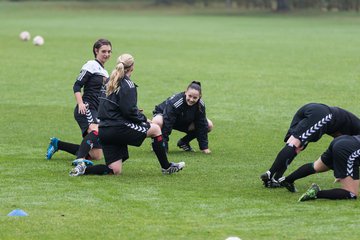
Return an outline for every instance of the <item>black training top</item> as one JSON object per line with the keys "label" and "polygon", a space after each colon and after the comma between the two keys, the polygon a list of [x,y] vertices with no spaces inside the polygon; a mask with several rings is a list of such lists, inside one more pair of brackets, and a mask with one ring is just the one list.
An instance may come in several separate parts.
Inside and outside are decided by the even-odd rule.
{"label": "black training top", "polygon": [[332,136],[335,137],[341,135],[360,135],[360,120],[357,116],[350,112],[341,108],[337,107],[330,107],[330,110],[333,115],[331,123],[326,132],[327,134]]}
{"label": "black training top", "polygon": [[98,110],[100,91],[102,86],[105,81],[109,76],[108,72],[104,68],[100,62],[96,60],[91,60],[84,64],[74,84],[73,89],[74,93],[81,92],[81,88],[84,88],[82,98],[84,103],[88,103],[90,108]]}
{"label": "black training top", "polygon": [[201,98],[197,103],[191,106],[187,105],[186,100],[185,91],[174,95],[155,107],[154,113],[161,113],[163,116],[163,124],[162,131],[163,137],[167,140],[169,140],[169,136],[171,133],[172,129],[178,126],[181,128],[186,127],[186,130],[190,124],[193,123],[195,124],[195,131],[199,144],[199,148],[202,150],[208,148],[208,124],[206,116],[205,105]]}
{"label": "black training top", "polygon": [[100,121],[99,127],[120,126],[126,123],[132,123],[139,124],[146,123],[147,119],[144,114],[140,112],[137,106],[137,85],[133,82],[126,75],[120,82],[120,88],[108,96],[105,95],[105,91],[103,91],[100,97],[100,101],[98,113],[98,117]]}

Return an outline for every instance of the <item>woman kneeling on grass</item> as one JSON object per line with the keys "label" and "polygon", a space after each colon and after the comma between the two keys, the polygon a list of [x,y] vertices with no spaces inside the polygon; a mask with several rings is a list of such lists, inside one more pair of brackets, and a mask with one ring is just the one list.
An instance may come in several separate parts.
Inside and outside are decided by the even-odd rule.
{"label": "woman kneeling on grass", "polygon": [[[104,83],[110,77],[107,71],[104,67],[105,63],[110,59],[112,51],[112,46],[110,41],[106,39],[98,39],[93,46],[93,52],[95,59],[87,62],[82,68],[73,86],[74,93],[77,104],[74,110],[74,117],[80,128],[82,133],[83,139],[80,145],[62,141],[55,137],[51,138],[46,154],[46,159],[50,160],[55,153],[60,150],[70,153],[76,156],[77,159],[85,159],[100,160],[104,156],[101,147],[98,141],[98,115],[99,97],[100,91]],[[83,89],[83,94],[81,94],[81,89]],[[88,163],[92,164],[89,160]]]}
{"label": "woman kneeling on grass", "polygon": [[106,86],[106,90],[101,95],[98,116],[100,120],[99,129],[99,138],[103,149],[106,165],[102,165],[86,166],[83,161],[79,161],[77,166],[70,172],[70,176],[77,176],[85,174],[95,174],[99,175],[108,174],[112,174],[119,175],[122,171],[122,163],[129,158],[128,149],[128,145],[140,147],[146,137],[152,137],[152,147],[157,157],[162,169],[163,174],[171,174],[181,170],[185,167],[185,162],[173,163],[169,163],[163,143],[162,131],[158,125],[148,122],[146,117],[139,110],[137,106],[137,86],[130,78],[134,68],[134,58],[128,54],[123,54],[117,60],[117,65],[111,74],[110,79]]}
{"label": "woman kneeling on grass", "polygon": [[200,82],[194,81],[189,84],[186,91],[174,95],[163,102],[156,106],[153,112],[154,116],[151,122],[155,123],[161,127],[165,143],[166,150],[168,150],[168,146],[169,136],[173,128],[187,134],[177,142],[177,146],[185,151],[194,151],[190,145],[190,143],[193,139],[197,138],[200,150],[205,154],[212,153],[208,147],[208,133],[213,129],[213,122],[206,118],[205,104],[201,98],[202,94]]}
{"label": "woman kneeling on grass", "polygon": [[[293,183],[296,179],[299,179],[315,173],[324,172],[333,169],[336,180],[341,183],[341,188],[337,188],[328,190],[320,190],[319,186],[313,183],[311,187],[300,197],[299,201],[304,201],[318,199],[320,198],[337,200],[338,199],[357,199],[359,188],[359,170],[360,148],[360,135],[354,136],[343,135],[334,139],[330,144],[327,150],[322,154],[320,158],[313,163],[306,164],[299,168],[287,178],[286,176],[284,183],[289,183],[285,185],[289,191],[296,192],[296,189]],[[309,173],[307,170],[312,165],[313,171]]]}

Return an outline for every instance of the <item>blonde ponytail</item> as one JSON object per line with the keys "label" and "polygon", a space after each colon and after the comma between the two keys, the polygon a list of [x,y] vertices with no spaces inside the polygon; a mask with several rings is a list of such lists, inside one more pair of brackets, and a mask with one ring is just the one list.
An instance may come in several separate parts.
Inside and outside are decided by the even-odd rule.
{"label": "blonde ponytail", "polygon": [[107,84],[106,95],[108,96],[111,94],[120,90],[120,82],[124,77],[124,76],[133,66],[134,62],[134,58],[129,54],[123,54],[117,58],[117,64],[114,70],[112,71],[108,85]]}

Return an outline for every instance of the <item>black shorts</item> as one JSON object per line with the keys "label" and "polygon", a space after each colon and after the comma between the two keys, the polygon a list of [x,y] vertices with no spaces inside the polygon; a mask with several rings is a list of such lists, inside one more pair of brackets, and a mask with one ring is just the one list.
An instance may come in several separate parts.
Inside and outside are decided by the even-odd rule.
{"label": "black shorts", "polygon": [[153,111],[153,117],[155,117],[155,116],[160,114],[163,115],[163,110],[157,106],[155,106],[155,109]]}
{"label": "black shorts", "polygon": [[[182,123],[175,122],[172,128],[181,132],[189,133],[187,132],[189,132],[189,128],[191,124],[191,123],[189,124],[181,122]],[[156,106],[154,111],[153,109],[153,117],[157,117],[155,116],[159,115],[163,116],[163,111],[157,106]]]}
{"label": "black shorts", "polygon": [[293,118],[292,123],[291,121],[290,127],[284,139],[285,143],[291,135],[300,140],[302,145],[302,146],[306,146],[310,142],[316,142],[327,132],[328,126],[331,122],[333,116],[330,110],[330,108],[322,104],[311,103],[305,105],[298,110]]}
{"label": "black shorts", "polygon": [[178,130],[178,131],[188,133],[189,131],[189,126],[190,128],[191,122],[190,124],[186,123],[175,123],[173,127],[173,129]]}
{"label": "black shorts", "polygon": [[359,180],[359,171],[360,149],[360,140],[359,136],[352,136],[344,135],[336,138],[332,141],[328,149],[322,154],[321,159],[324,164],[330,168],[334,170],[334,174],[335,178],[345,178],[351,176],[355,180]]}
{"label": "black shorts", "polygon": [[78,113],[78,104],[75,108],[74,111],[74,117],[78,124],[81,130],[82,134],[83,138],[84,137],[87,135],[87,131],[90,124],[94,123],[95,124],[99,124],[98,114],[97,110],[88,105],[85,101],[86,107],[86,114],[82,114]]}
{"label": "black shorts", "polygon": [[140,146],[146,138],[147,132],[150,127],[148,124],[141,125],[130,123],[125,125],[113,127],[99,127],[99,133],[100,143],[101,143],[106,164],[108,165],[118,160],[122,159],[123,162],[129,158],[128,145],[135,146]]}

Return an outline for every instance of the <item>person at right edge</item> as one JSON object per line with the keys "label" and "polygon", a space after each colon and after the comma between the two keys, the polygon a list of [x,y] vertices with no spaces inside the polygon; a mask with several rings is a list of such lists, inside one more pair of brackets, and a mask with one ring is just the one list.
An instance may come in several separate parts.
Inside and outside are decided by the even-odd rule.
{"label": "person at right edge", "polygon": [[[284,182],[292,183],[293,188],[288,188],[292,185],[285,185],[289,191],[296,189],[293,183],[296,179],[302,178],[315,173],[324,172],[333,169],[334,172],[335,182],[340,182],[342,188],[336,188],[325,190],[321,190],[317,184],[313,183],[309,189],[299,198],[299,202],[319,199],[342,200],[353,200],[357,199],[359,188],[359,170],[360,148],[360,135],[354,136],[343,135],[334,139],[330,144],[327,150],[322,154],[320,158],[313,163],[305,164],[288,177],[286,177]],[[313,172],[303,175],[302,168],[307,165],[311,165],[314,170]]]}
{"label": "person at right edge", "polygon": [[[320,103],[310,103],[301,107],[294,116],[284,140],[285,146],[281,149],[269,170],[260,176],[264,186],[268,188],[273,188],[282,187],[281,181],[283,180],[282,176],[295,157],[306,148],[309,142],[316,142],[325,134],[329,135],[335,138],[342,135],[360,135],[360,119],[352,113],[339,107],[328,106]],[[310,165],[302,170],[310,173],[314,170]]]}

